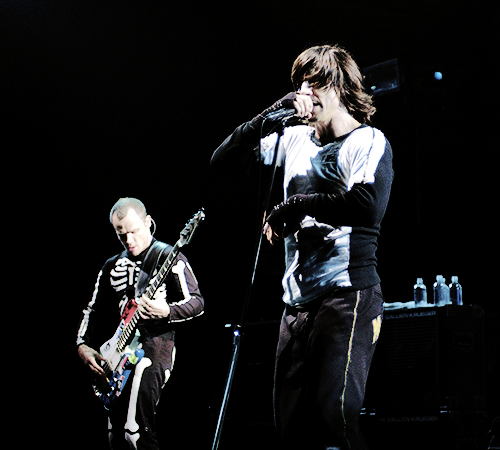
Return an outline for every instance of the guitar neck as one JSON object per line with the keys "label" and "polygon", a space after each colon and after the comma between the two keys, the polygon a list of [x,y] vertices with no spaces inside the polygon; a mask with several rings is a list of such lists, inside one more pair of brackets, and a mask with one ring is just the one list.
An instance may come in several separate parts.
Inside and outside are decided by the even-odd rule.
{"label": "guitar neck", "polygon": [[[144,293],[150,301],[152,300],[157,290],[169,272],[177,255],[178,255],[181,246],[180,240],[178,240],[168,255],[165,261],[160,268],[155,276],[151,281]],[[139,312],[136,310],[133,314],[129,322],[125,327],[117,343],[117,351],[122,352],[128,344],[134,334],[136,325],[140,318]]]}
{"label": "guitar neck", "polygon": [[151,300],[153,299],[156,292],[170,271],[172,267],[174,261],[178,254],[180,250],[181,246],[180,240],[178,240],[168,255],[165,261],[160,268],[154,278],[150,282],[149,286],[145,289],[145,295]]}

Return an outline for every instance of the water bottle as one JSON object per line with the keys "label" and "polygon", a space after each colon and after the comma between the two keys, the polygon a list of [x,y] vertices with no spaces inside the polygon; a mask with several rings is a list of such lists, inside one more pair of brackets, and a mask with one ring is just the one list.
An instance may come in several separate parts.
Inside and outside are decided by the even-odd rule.
{"label": "water bottle", "polygon": [[433,296],[434,304],[438,306],[443,306],[450,303],[450,288],[446,284],[446,279],[441,275],[436,276],[436,281],[433,286]]}
{"label": "water bottle", "polygon": [[457,305],[463,305],[462,294],[462,287],[458,282],[458,276],[452,276],[451,281],[453,282],[449,285],[450,293],[450,300],[452,304]]}
{"label": "water bottle", "polygon": [[427,304],[427,292],[426,287],[423,283],[423,279],[421,278],[417,278],[417,282],[414,286],[414,295],[415,307],[424,306]]}

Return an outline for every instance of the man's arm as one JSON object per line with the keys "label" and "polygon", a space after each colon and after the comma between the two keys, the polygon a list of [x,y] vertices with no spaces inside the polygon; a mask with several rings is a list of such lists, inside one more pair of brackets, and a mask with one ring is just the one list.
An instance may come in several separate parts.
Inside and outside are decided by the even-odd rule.
{"label": "man's arm", "polygon": [[94,290],[90,301],[82,312],[76,340],[78,354],[84,364],[93,372],[99,375],[104,375],[100,362],[104,360],[98,351],[93,348],[95,345],[94,341],[100,337],[95,337],[94,323],[96,319],[96,314],[99,314],[104,298],[114,294],[112,288],[103,281],[109,277],[109,264],[110,260],[108,260],[98,275]]}
{"label": "man's arm", "polygon": [[273,131],[276,125],[272,120],[268,119],[268,115],[283,108],[288,109],[303,110],[303,100],[298,98],[296,94],[292,92],[276,102],[271,106],[256,116],[250,121],[243,124],[236,128],[232,134],[218,147],[212,156],[211,163],[212,168],[221,171],[233,168],[240,170],[247,168],[255,159],[256,155],[255,151],[258,147],[261,138]]}
{"label": "man's arm", "polygon": [[266,220],[264,232],[271,243],[281,236],[285,236],[298,225],[306,215],[313,217],[319,222],[328,224],[337,227],[343,226],[360,227],[372,227],[381,221],[387,207],[393,178],[392,161],[392,149],[387,141],[384,153],[379,162],[372,182],[363,182],[355,183],[350,190],[342,194],[329,194],[319,193],[306,195],[302,194],[294,195],[275,207]]}
{"label": "man's arm", "polygon": [[204,300],[200,292],[197,280],[187,259],[182,253],[179,253],[176,261],[168,277],[167,282],[168,302],[170,306],[170,322],[180,322],[192,319],[203,314],[204,310]]}

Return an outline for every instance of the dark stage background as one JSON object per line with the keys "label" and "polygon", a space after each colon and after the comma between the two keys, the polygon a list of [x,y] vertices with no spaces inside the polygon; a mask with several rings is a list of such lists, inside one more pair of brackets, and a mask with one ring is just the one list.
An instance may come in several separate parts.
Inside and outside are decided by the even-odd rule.
{"label": "dark stage background", "polygon": [[[291,90],[290,69],[297,54],[311,45],[335,42],[347,48],[363,68],[397,58],[401,81],[400,90],[376,97],[375,126],[381,128],[393,145],[395,179],[378,251],[380,273],[387,302],[410,301],[416,277],[423,277],[430,293],[436,274],[459,276],[466,304],[479,304],[488,314],[487,379],[498,379],[498,327],[496,181],[498,167],[495,106],[497,42],[492,11],[476,2],[428,1],[256,1],[248,3],[22,0],[1,0],[0,33],[2,133],[6,175],[14,171],[7,195],[25,214],[21,237],[36,238],[37,270],[43,277],[32,306],[45,315],[39,346],[48,346],[49,358],[36,365],[36,384],[18,405],[25,419],[26,440],[32,426],[48,437],[52,448],[105,447],[105,415],[92,395],[88,378],[73,346],[80,312],[90,298],[98,271],[106,259],[122,249],[107,220],[110,207],[121,196],[142,198],[158,226],[156,237],[173,244],[185,223],[202,206],[207,217],[190,245],[184,251],[193,266],[206,301],[206,315],[179,329],[177,366],[165,390],[158,415],[164,440],[176,439],[169,448],[210,448],[229,361],[232,337],[225,325],[238,322],[251,274],[256,224],[255,182],[241,177],[225,179],[210,172],[210,155],[231,131]],[[228,414],[226,441],[237,434],[232,424],[244,408],[250,422],[269,424],[271,403],[272,355],[277,340],[252,331],[245,339],[241,356],[255,362],[238,366]],[[281,313],[282,247],[263,246],[246,321],[273,328]],[[260,408],[250,409],[239,399],[246,383],[263,396]],[[498,402],[498,387],[491,381],[491,399]],[[256,376],[248,376],[256,366],[263,366]],[[438,70],[444,77],[439,81],[432,75]]]}

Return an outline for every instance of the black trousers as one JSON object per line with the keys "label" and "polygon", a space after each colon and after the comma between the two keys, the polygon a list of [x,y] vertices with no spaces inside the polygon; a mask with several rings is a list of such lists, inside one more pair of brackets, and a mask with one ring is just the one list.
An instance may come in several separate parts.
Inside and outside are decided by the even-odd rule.
{"label": "black trousers", "polygon": [[324,449],[329,447],[350,450],[363,450],[367,448],[358,426],[358,419],[362,407],[368,373],[381,327],[383,308],[383,299],[380,285],[365,290],[333,295],[313,301],[299,307],[287,306],[282,318],[275,370],[275,413],[276,423],[284,449]]}
{"label": "black trousers", "polygon": [[155,430],[155,419],[156,409],[162,390],[172,371],[175,358],[175,348],[174,341],[163,335],[151,339],[143,344],[144,355],[131,374],[123,392],[113,405],[108,416],[108,433],[111,449],[116,450],[128,450],[132,449],[145,450],[155,450],[160,449]]}

